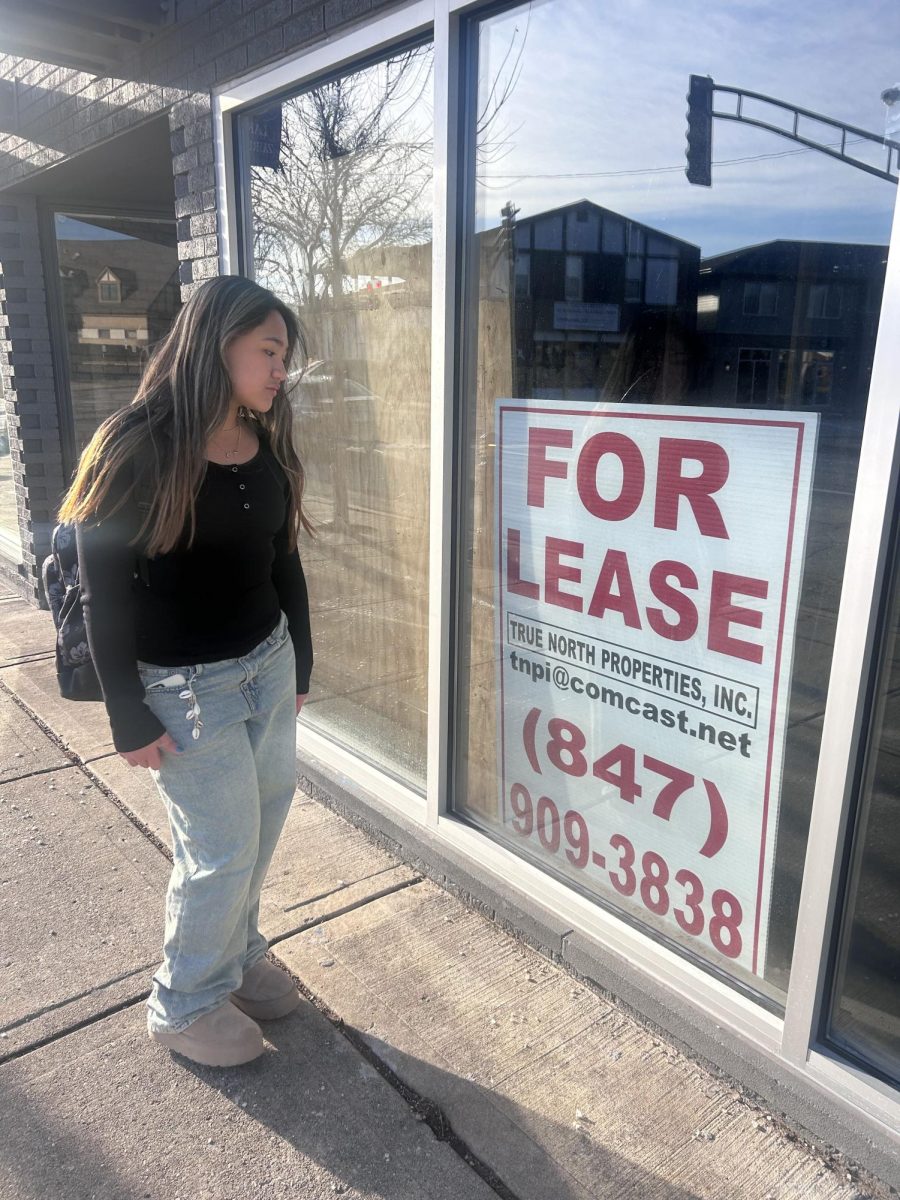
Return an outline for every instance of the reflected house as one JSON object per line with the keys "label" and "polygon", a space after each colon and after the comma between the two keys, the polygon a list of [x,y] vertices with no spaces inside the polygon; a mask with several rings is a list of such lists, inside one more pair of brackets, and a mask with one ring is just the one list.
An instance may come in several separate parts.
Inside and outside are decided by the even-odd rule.
{"label": "reflected house", "polygon": [[732,251],[702,260],[698,307],[698,330],[705,345],[703,393],[708,402],[756,407],[817,410],[845,418],[864,418],[887,255],[886,246],[779,240]]}
{"label": "reflected house", "polygon": [[[512,339],[500,337],[487,352],[493,360],[515,345],[515,394],[574,399],[620,398],[626,392],[632,401],[678,402],[684,400],[689,362],[696,335],[700,248],[584,200],[483,232],[478,239],[482,302],[492,301],[498,320],[512,323]],[[344,264],[356,319],[347,320],[347,294],[333,322],[322,308],[316,357],[340,360],[346,375],[372,387],[373,353],[379,346],[366,335],[367,315],[384,304],[393,311],[394,350],[401,344],[405,356],[429,353],[431,268],[431,244],[381,246],[357,252]],[[514,367],[493,361],[494,371],[509,374]]]}
{"label": "reflected house", "polygon": [[59,273],[70,348],[70,368],[77,441],[83,445],[98,425],[114,408],[130,400],[139,381],[146,350],[166,333],[180,304],[180,285],[170,257],[152,242],[137,238],[58,239]]}
{"label": "reflected house", "polygon": [[679,402],[687,386],[690,349],[695,337],[700,250],[696,246],[584,199],[563,207],[518,220],[513,229],[501,228],[494,238],[514,240],[512,279],[505,281],[492,272],[493,287],[507,286],[515,294],[515,395],[584,400],[629,398],[634,401]]}

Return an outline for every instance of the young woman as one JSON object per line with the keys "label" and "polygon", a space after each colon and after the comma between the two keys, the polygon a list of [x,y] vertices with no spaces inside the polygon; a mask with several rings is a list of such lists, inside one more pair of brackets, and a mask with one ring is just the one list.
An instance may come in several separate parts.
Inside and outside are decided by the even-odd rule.
{"label": "young woman", "polygon": [[292,413],[284,385],[294,351],[304,349],[296,317],[273,294],[243,277],[225,276],[208,281],[192,294],[149,361],[134,401],[103,422],[85,451],[59,516],[76,524],[82,598],[89,644],[109,715],[115,747],[129,765],[150,769],[168,812],[175,860],[167,893],[163,965],[156,971],[147,1007],[150,1037],[200,1063],[223,1066],[249,1061],[263,1051],[262,1033],[255,1020],[283,1016],[301,1000],[290,978],[266,960],[267,942],[258,929],[259,893],[295,790],[295,718],[308,692],[312,655],[306,585],[297,549],[298,524],[312,532],[302,508],[303,472],[292,442]]}

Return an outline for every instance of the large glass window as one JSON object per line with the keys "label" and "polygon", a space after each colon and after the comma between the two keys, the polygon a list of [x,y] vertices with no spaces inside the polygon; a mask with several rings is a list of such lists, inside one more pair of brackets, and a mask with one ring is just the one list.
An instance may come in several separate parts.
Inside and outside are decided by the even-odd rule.
{"label": "large glass window", "polygon": [[242,117],[243,165],[252,222],[252,263],[256,280],[278,293],[297,312],[309,344],[309,360],[293,382],[296,440],[307,474],[306,502],[319,534],[302,548],[312,600],[316,665],[304,716],[315,728],[417,788],[425,787],[426,739],[432,176],[432,46],[417,44],[381,61],[308,88]]}
{"label": "large glass window", "polygon": [[175,222],[126,216],[58,212],[55,217],[56,248],[67,351],[76,454],[80,453],[102,420],[134,398],[149,348],[167,332],[181,304]]}
{"label": "large glass window", "polygon": [[[839,125],[883,133],[882,91],[895,81],[897,16],[875,0],[853,9],[828,0],[814,11],[751,2],[716,12],[698,0],[668,7],[599,4],[597,0],[550,0],[489,15],[470,26],[477,60],[471,139],[467,254],[469,339],[464,368],[463,512],[455,809],[485,832],[777,1011],[785,1000],[862,427],[865,415],[896,183],[859,167],[873,143]],[[781,101],[779,125],[845,154],[845,161],[739,119],[768,111],[759,99],[739,110],[733,93],[714,92],[712,122],[711,187],[686,178],[685,97],[707,81]],[[839,123],[818,128],[783,117],[793,104]],[[804,55],[778,56],[771,47],[801,45]]]}
{"label": "large glass window", "polygon": [[878,683],[870,721],[869,741],[845,906],[844,928],[840,942],[829,1033],[832,1042],[879,1072],[900,1081],[900,871],[900,823],[897,818],[900,789],[900,557],[895,550],[894,577],[887,609]]}

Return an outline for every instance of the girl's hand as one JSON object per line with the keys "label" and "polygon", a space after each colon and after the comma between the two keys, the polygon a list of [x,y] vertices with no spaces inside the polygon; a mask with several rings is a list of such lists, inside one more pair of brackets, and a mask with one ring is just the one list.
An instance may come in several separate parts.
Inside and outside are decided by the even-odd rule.
{"label": "girl's hand", "polygon": [[134,766],[153,769],[159,769],[161,762],[161,753],[179,754],[182,752],[168,733],[164,733],[160,738],[142,749],[129,752],[121,752],[120,755],[130,766]]}
{"label": "girl's hand", "polygon": [[308,697],[308,693],[303,694],[296,694],[296,713],[299,715],[304,702]]}

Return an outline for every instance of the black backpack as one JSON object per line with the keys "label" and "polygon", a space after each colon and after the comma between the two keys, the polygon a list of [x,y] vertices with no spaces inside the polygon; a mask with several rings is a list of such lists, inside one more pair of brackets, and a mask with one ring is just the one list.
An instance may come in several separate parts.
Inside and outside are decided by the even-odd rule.
{"label": "black backpack", "polygon": [[[42,578],[45,592],[57,632],[55,652],[57,679],[62,698],[74,701],[101,701],[103,695],[90,653],[83,613],[75,528],[74,523],[62,522],[54,528],[51,537],[51,552],[42,563]],[[137,491],[139,509],[148,509],[151,503],[149,485],[141,479]],[[146,585],[147,559],[137,556],[138,575]]]}
{"label": "black backpack", "polygon": [[98,701],[103,699],[98,678],[90,655],[82,607],[75,527],[72,523],[62,522],[54,528],[51,538],[51,554],[43,561],[42,578],[45,592],[57,632],[55,653],[57,678],[61,695],[66,699],[77,701]]}

